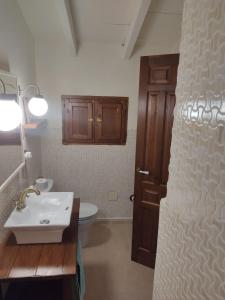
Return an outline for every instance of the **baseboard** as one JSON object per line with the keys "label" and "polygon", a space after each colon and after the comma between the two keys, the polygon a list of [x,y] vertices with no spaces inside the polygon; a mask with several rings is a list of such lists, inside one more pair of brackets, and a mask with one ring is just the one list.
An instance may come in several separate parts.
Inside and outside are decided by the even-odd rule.
{"label": "baseboard", "polygon": [[123,218],[119,217],[121,218],[115,217],[111,218],[97,218],[96,221],[99,222],[128,222],[128,221],[130,222],[134,219],[131,217],[125,217]]}

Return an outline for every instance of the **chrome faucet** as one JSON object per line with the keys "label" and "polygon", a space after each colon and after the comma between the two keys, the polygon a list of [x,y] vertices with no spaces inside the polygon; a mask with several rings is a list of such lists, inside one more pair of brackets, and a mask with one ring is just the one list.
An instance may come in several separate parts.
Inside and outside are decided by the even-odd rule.
{"label": "chrome faucet", "polygon": [[31,186],[27,188],[21,192],[20,193],[19,199],[16,203],[16,207],[19,211],[25,208],[26,207],[25,200],[27,196],[31,193],[35,193],[36,195],[40,195],[40,191],[36,188],[33,186]]}

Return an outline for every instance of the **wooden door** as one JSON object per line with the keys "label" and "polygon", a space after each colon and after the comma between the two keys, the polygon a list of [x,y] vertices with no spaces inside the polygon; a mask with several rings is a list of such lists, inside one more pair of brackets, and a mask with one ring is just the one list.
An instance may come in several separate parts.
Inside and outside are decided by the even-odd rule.
{"label": "wooden door", "polygon": [[95,143],[104,144],[122,144],[126,142],[126,129],[125,127],[127,123],[126,121],[127,115],[126,106],[127,108],[127,99],[119,98],[114,98],[110,99],[110,97],[99,99],[95,101]]}
{"label": "wooden door", "polygon": [[94,103],[92,99],[82,99],[82,97],[78,98],[74,98],[70,99],[66,99],[64,102],[64,128],[63,130],[65,143],[75,142],[85,144],[83,143],[88,143],[88,144],[93,142],[94,135],[93,130],[93,123]]}
{"label": "wooden door", "polygon": [[150,267],[154,268],[157,246],[158,226],[160,199],[166,196],[167,189],[169,158],[170,160],[170,148],[172,132],[173,117],[173,113],[175,102],[175,91],[177,79],[177,69],[179,61],[179,54],[167,55],[145,57],[141,57],[139,95],[139,106],[137,136],[136,155],[136,162],[134,202],[133,225],[132,259],[135,261]]}

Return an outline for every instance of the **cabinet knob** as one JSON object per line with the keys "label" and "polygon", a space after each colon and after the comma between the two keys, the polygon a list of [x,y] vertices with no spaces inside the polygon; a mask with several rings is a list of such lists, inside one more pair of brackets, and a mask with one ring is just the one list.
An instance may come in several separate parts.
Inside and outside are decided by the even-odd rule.
{"label": "cabinet knob", "polygon": [[89,118],[88,120],[89,122],[93,122],[93,118]]}

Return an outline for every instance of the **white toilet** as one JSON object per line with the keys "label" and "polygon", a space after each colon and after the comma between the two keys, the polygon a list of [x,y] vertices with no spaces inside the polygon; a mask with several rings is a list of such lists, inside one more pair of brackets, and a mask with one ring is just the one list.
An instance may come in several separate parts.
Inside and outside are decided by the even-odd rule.
{"label": "white toilet", "polygon": [[[98,212],[98,207],[95,205],[90,203],[82,202],[80,203],[79,222],[78,233],[78,237],[81,242],[82,247],[85,247],[89,242],[89,234],[91,225],[92,225],[96,218],[96,216]],[[47,179],[48,182],[46,187],[42,189],[39,188],[41,187],[36,185],[36,187],[42,192],[52,192],[54,189],[54,181],[51,179]]]}
{"label": "white toilet", "polygon": [[95,221],[98,211],[98,207],[95,205],[90,203],[82,202],[80,203],[79,222],[78,233],[78,237],[81,242],[82,247],[85,247],[89,242],[89,238],[90,228],[94,221]]}

